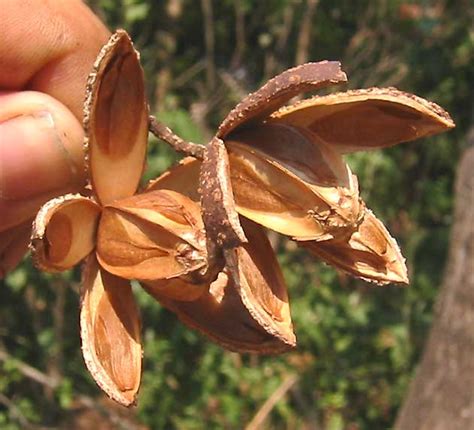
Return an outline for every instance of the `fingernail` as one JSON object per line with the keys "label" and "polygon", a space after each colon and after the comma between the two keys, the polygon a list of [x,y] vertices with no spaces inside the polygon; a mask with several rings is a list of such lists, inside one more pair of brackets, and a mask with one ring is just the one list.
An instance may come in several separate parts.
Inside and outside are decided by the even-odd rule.
{"label": "fingernail", "polygon": [[63,141],[68,134],[57,127],[53,116],[47,109],[23,115],[18,115],[0,123],[0,198],[7,200],[21,200],[59,189],[63,189],[78,179],[77,165],[71,161],[70,156]]}

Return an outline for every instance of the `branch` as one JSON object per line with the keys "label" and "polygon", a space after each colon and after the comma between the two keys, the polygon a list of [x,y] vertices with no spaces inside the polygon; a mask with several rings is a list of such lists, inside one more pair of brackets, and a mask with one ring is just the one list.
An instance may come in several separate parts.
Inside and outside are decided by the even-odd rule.
{"label": "branch", "polygon": [[12,417],[25,429],[31,429],[35,428],[23,414],[20,409],[16,406],[14,402],[7,397],[2,393],[0,393],[0,403],[7,407]]}
{"label": "branch", "polygon": [[201,5],[204,18],[205,45],[206,49],[206,64],[207,86],[208,91],[212,91],[215,87],[215,78],[214,53],[215,49],[214,28],[214,23],[212,3],[210,0],[201,0]]}
{"label": "branch", "polygon": [[[8,352],[3,349],[0,349],[0,362],[11,361],[22,375],[52,390],[56,389],[60,384],[60,379],[49,376],[37,369],[11,356]],[[74,398],[82,405],[87,408],[96,410],[103,416],[109,419],[112,423],[116,425],[118,429],[122,428],[121,424],[122,417],[110,409],[100,405],[97,400],[88,396],[80,394]],[[19,422],[26,428],[37,428],[30,424],[26,425],[19,421],[23,419],[16,413],[18,408],[12,408],[11,405],[15,406],[11,401],[0,393],[0,402],[6,405],[16,417]],[[135,427],[127,427],[131,429]]]}
{"label": "branch", "polygon": [[16,368],[26,377],[34,381],[51,389],[57,388],[59,384],[59,379],[51,377],[27,364],[11,356],[9,353],[2,349],[0,349],[0,361],[4,362],[8,361],[12,361]]}
{"label": "branch", "polygon": [[[474,337],[472,326],[474,319],[474,231],[472,220],[474,216],[474,146],[470,146],[464,151],[457,168],[454,213],[449,248],[449,252],[441,289],[436,302],[433,322],[423,354],[393,428],[397,430],[412,429],[439,429],[462,430],[474,427]],[[467,139],[474,144],[474,125]]]}
{"label": "branch", "polygon": [[170,128],[167,127],[156,119],[155,117],[151,116],[149,118],[149,129],[152,134],[172,147],[176,151],[184,154],[188,156],[192,156],[198,159],[202,160],[204,156],[204,151],[205,147],[185,140],[181,138],[172,132]]}
{"label": "branch", "polygon": [[241,66],[242,59],[245,49],[245,32],[244,9],[241,0],[234,0],[235,20],[235,39],[236,39],[234,52],[232,56],[231,64],[231,68],[235,69]]}
{"label": "branch", "polygon": [[287,375],[278,388],[274,392],[264,403],[250,422],[246,427],[246,430],[257,430],[261,428],[268,415],[269,415],[274,407],[297,382],[299,377],[295,374]]}
{"label": "branch", "polygon": [[319,2],[319,0],[308,0],[305,11],[303,16],[299,34],[298,35],[296,58],[296,64],[302,64],[307,62],[309,57],[309,48],[311,40],[311,32],[313,25],[313,17]]}

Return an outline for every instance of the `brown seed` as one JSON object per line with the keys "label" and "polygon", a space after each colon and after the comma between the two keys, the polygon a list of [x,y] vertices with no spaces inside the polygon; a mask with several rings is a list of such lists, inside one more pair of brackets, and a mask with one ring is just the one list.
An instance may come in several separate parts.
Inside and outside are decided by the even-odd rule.
{"label": "brown seed", "polygon": [[73,235],[71,217],[59,211],[57,213],[53,214],[46,228],[46,235],[48,246],[46,249],[47,256],[53,265],[59,263],[64,260],[72,246],[72,237]]}

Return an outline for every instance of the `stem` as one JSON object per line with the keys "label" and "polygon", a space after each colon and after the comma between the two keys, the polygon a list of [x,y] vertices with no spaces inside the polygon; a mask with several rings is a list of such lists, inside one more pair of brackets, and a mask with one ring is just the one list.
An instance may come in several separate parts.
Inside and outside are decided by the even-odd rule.
{"label": "stem", "polygon": [[11,416],[23,427],[20,428],[29,429],[33,429],[35,428],[23,414],[20,409],[16,406],[14,401],[11,400],[2,393],[0,393],[0,403],[7,407]]}
{"label": "stem", "polygon": [[149,116],[149,129],[152,134],[172,147],[176,151],[196,158],[202,160],[204,156],[204,151],[205,147],[201,145],[191,142],[189,142],[181,138],[172,132],[172,130],[157,120],[154,116]]}
{"label": "stem", "polygon": [[309,57],[309,48],[311,40],[311,33],[313,29],[313,17],[318,5],[319,0],[308,0],[306,6],[300,27],[300,31],[298,36],[296,54],[296,64],[302,64],[307,62]]}
{"label": "stem", "polygon": [[207,89],[210,94],[215,88],[216,74],[214,62],[215,42],[214,30],[214,26],[213,9],[211,0],[201,0],[201,4],[204,21],[205,49],[206,47],[206,69]]}
{"label": "stem", "polygon": [[280,385],[264,403],[260,408],[256,415],[252,419],[247,425],[246,428],[248,430],[255,430],[263,427],[264,422],[275,406],[298,381],[298,376],[294,374],[291,374],[286,376]]}

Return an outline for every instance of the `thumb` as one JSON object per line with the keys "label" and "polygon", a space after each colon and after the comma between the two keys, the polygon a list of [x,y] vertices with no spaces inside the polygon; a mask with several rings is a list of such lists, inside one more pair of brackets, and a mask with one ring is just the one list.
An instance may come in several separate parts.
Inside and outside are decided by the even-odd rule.
{"label": "thumb", "polygon": [[82,126],[68,109],[54,98],[39,92],[25,91],[21,92],[0,93],[0,232],[24,222],[33,216],[41,205],[49,199],[61,194],[80,190],[84,183],[83,144],[83,133]]}

